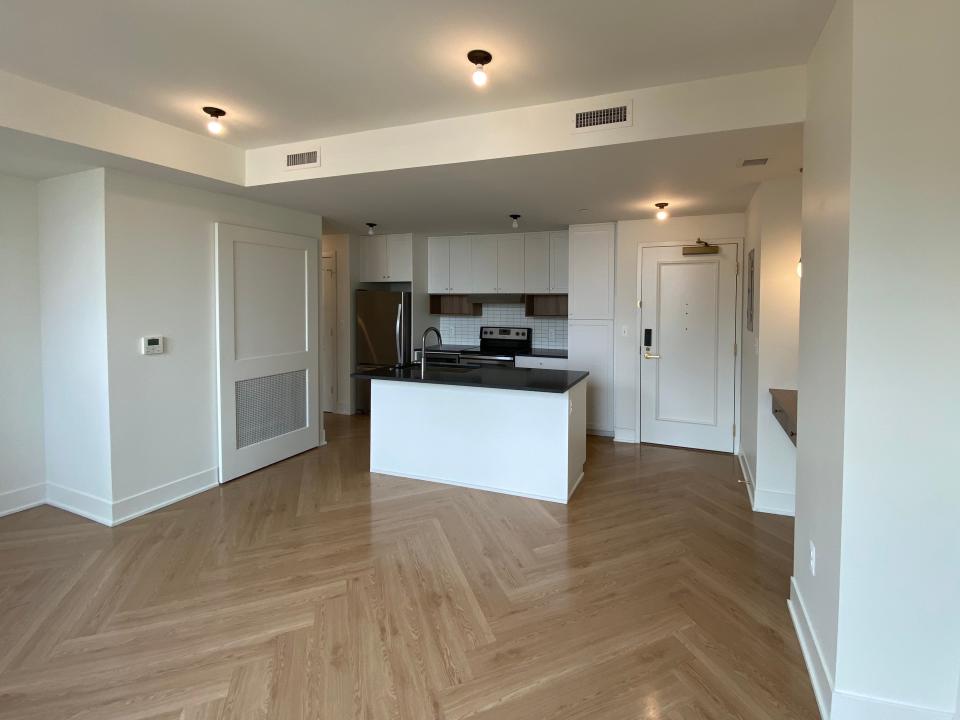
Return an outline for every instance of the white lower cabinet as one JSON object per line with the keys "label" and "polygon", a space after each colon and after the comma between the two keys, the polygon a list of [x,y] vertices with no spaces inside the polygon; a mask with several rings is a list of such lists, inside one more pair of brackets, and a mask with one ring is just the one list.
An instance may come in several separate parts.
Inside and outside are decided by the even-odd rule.
{"label": "white lower cabinet", "polygon": [[563,358],[528,356],[521,356],[517,355],[515,361],[516,367],[521,368],[550,369],[566,370],[568,367],[568,360]]}
{"label": "white lower cabinet", "polygon": [[614,429],[613,354],[613,322],[606,320],[587,320],[577,321],[571,320],[568,325],[568,358],[567,362],[569,370],[587,370],[590,374],[587,380],[587,429],[604,434],[612,434]]}

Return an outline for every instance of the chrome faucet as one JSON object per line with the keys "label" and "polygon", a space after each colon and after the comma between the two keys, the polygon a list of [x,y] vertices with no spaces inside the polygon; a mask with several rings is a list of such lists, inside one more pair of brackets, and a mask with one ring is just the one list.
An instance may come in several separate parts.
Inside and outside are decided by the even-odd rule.
{"label": "chrome faucet", "polygon": [[439,345],[442,345],[442,338],[439,330],[435,326],[430,326],[424,330],[421,340],[421,374],[425,373],[426,367],[427,350],[426,349],[426,339],[428,334],[431,330],[436,334]]}

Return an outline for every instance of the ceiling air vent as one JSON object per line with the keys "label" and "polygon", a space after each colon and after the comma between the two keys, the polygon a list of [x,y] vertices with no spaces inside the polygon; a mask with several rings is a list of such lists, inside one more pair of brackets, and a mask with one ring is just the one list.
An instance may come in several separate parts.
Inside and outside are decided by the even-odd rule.
{"label": "ceiling air vent", "polygon": [[288,154],[286,155],[285,168],[289,170],[301,169],[320,166],[318,150],[307,151]]}
{"label": "ceiling air vent", "polygon": [[581,111],[574,114],[574,132],[587,132],[610,129],[620,127],[628,127],[632,125],[632,102],[622,104],[609,107]]}
{"label": "ceiling air vent", "polygon": [[745,159],[740,162],[740,167],[748,167],[765,166],[768,162],[768,158],[755,158],[751,159]]}

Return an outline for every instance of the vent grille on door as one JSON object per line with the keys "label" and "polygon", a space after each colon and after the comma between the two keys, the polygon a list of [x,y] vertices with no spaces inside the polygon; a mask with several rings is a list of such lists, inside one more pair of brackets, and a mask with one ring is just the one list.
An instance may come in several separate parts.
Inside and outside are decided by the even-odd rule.
{"label": "vent grille on door", "polygon": [[298,169],[308,167],[313,167],[319,165],[319,152],[316,150],[302,152],[289,154],[286,155],[286,169]]}
{"label": "vent grille on door", "polygon": [[630,108],[630,103],[621,105],[585,111],[577,112],[574,118],[574,131],[583,132],[595,129],[607,129],[611,127],[624,127],[632,124]]}
{"label": "vent grille on door", "polygon": [[305,369],[235,382],[237,449],[243,448],[306,427],[307,423],[306,390],[307,382]]}

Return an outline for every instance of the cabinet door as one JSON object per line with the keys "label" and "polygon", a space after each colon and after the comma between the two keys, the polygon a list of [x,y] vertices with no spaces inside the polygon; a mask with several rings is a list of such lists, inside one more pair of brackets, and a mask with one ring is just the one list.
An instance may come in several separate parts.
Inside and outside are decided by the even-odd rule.
{"label": "cabinet door", "polygon": [[613,319],[614,293],[614,272],[615,228],[614,224],[571,226],[569,238],[569,315],[570,319]]}
{"label": "cabinet door", "polygon": [[400,234],[398,235],[388,235],[386,244],[387,256],[387,278],[392,281],[412,282],[412,252],[413,246],[411,234]]}
{"label": "cabinet door", "polygon": [[550,234],[544,233],[526,233],[524,237],[524,292],[528,294],[541,294],[551,292],[551,241]]}
{"label": "cabinet door", "polygon": [[569,248],[568,233],[564,231],[549,232],[550,291],[554,293],[568,293]]}
{"label": "cabinet door", "polygon": [[476,236],[470,239],[472,280],[471,287],[472,292],[481,293],[494,293],[498,291],[497,259],[498,247],[498,236]]}
{"label": "cabinet door", "polygon": [[364,237],[364,266],[363,281],[370,282],[383,282],[388,280],[386,235],[375,235]]}
{"label": "cabinet door", "polygon": [[451,291],[450,274],[451,259],[450,250],[450,238],[444,237],[428,237],[428,293],[435,294],[443,294]]}
{"label": "cabinet door", "polygon": [[450,292],[457,293],[468,293],[472,291],[472,270],[471,253],[472,243],[470,237],[451,237],[449,241],[450,267],[449,275],[450,283]]}
{"label": "cabinet door", "polygon": [[607,433],[613,431],[613,321],[571,321],[568,326],[568,369],[573,370],[585,370],[590,373],[587,379],[587,427],[592,430]]}
{"label": "cabinet door", "polygon": [[497,236],[497,291],[501,293],[524,293],[524,235],[519,233]]}

